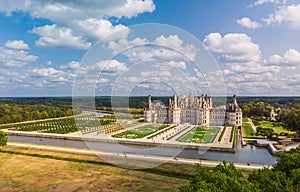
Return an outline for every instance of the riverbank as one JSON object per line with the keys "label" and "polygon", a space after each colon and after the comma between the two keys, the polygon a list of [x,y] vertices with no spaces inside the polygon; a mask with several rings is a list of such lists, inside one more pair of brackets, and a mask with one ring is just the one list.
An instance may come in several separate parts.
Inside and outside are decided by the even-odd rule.
{"label": "riverbank", "polygon": [[[118,159],[115,162],[120,162],[129,163],[136,162],[132,164],[139,162],[143,162],[147,161],[151,163],[155,162],[155,165],[160,165],[166,163],[174,164],[193,165],[199,163],[204,166],[213,167],[223,162],[222,161],[218,161],[198,159],[181,158],[177,157],[175,158],[164,156],[151,155],[147,155],[127,153],[119,153],[107,151],[98,151],[87,149],[83,149],[66,147],[62,147],[46,145],[42,145],[23,143],[8,143],[8,146],[0,148],[3,151],[4,150],[10,151],[23,152],[26,154],[40,154],[44,155],[48,152],[57,152],[65,154],[86,155],[89,157],[93,157],[93,161],[104,162],[110,158]],[[238,169],[253,170],[265,168],[271,168],[272,165],[259,164],[239,163],[234,163]],[[107,162],[105,163],[109,164],[112,162]],[[157,162],[161,162],[161,164],[157,164]],[[94,157],[98,157],[98,159]]]}

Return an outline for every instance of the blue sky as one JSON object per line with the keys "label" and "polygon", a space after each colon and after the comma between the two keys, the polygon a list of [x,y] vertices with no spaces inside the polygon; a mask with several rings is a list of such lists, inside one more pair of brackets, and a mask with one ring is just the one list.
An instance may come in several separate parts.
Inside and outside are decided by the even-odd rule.
{"label": "blue sky", "polygon": [[[128,41],[127,46],[131,45],[134,39],[130,39],[128,30],[131,25],[149,23],[159,23],[174,26],[182,29],[193,35],[209,49],[217,62],[220,70],[214,72],[224,78],[224,87],[227,95],[260,95],[267,96],[271,95],[300,96],[300,77],[299,73],[300,65],[300,0],[187,0],[113,0],[109,1],[95,0],[84,1],[34,0],[0,0],[0,96],[71,96],[73,92],[74,80],[78,78],[77,69],[83,69],[82,59],[96,42],[106,36],[120,30],[125,32],[111,41],[120,47],[121,42]],[[122,76],[129,81],[121,86],[126,89],[126,84],[135,83],[134,95],[145,95],[148,91],[158,95],[170,95],[177,86],[168,89],[158,82],[153,80],[145,86],[145,80],[134,76],[128,78],[129,60],[124,59],[120,56],[108,63],[110,72],[101,76],[94,74],[98,85],[94,88],[97,95],[110,95],[115,80]],[[196,77],[190,81],[202,81],[203,79],[191,65],[189,61],[170,58],[161,62],[162,58],[167,58],[160,56],[160,65],[148,63],[148,66],[162,70],[159,77],[162,82],[175,75],[168,73],[175,68],[180,68],[190,79],[192,71]],[[164,46],[175,46],[187,54],[192,54],[193,48],[187,52],[183,51],[189,46],[193,46],[193,42],[187,42],[180,36],[172,35],[160,34],[157,28],[157,38],[153,37],[156,43],[164,41]],[[145,48],[134,52],[144,55],[143,50],[149,54],[153,54],[149,48]],[[153,57],[148,55],[143,61]],[[124,53],[128,56],[133,53]],[[98,65],[103,64],[99,60]],[[192,86],[204,86],[202,84]]]}

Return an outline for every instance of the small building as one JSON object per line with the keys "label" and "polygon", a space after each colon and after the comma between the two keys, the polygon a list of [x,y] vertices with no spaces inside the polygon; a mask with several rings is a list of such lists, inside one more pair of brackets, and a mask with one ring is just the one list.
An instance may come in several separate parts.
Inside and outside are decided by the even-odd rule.
{"label": "small building", "polygon": [[276,121],[276,118],[278,115],[274,110],[273,106],[270,113],[270,117],[271,121]]}
{"label": "small building", "polygon": [[146,122],[160,123],[164,123],[179,124],[187,123],[195,125],[212,126],[234,125],[238,127],[242,125],[242,111],[237,103],[236,96],[233,96],[233,103],[230,103],[226,106],[213,107],[213,101],[211,97],[201,95],[200,97],[194,97],[191,91],[189,96],[182,96],[178,97],[175,93],[172,100],[170,97],[168,106],[161,102],[152,102],[150,94],[148,97],[148,103],[144,110],[144,118]]}

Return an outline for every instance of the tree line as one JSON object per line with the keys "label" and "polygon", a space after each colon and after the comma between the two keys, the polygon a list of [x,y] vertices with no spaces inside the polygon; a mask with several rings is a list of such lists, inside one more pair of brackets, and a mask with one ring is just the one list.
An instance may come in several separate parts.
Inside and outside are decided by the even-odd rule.
{"label": "tree line", "polygon": [[72,106],[67,104],[55,104],[57,105],[51,104],[27,104],[5,103],[1,103],[0,101],[0,124],[14,123],[16,122],[29,121],[43,119],[61,117],[68,116],[72,115]]}
{"label": "tree line", "polygon": [[247,191],[256,192],[295,192],[300,191],[300,148],[298,147],[287,152],[283,152],[280,156],[278,162],[274,165],[272,169],[265,168],[258,170],[254,171],[249,174],[244,173],[236,168],[233,163],[224,162],[213,168],[209,168],[198,165],[197,168],[197,173],[190,180],[189,184],[181,187],[179,191],[184,192],[224,192],[222,191],[231,192],[249,192]]}
{"label": "tree line", "polygon": [[[42,119],[71,115],[72,105],[72,97],[26,97],[22,98],[0,98],[0,124],[24,121]],[[300,104],[300,98],[294,97],[244,97],[238,97],[238,102],[242,109],[244,116],[250,117],[252,116],[260,118],[266,118],[270,117],[270,112],[272,108],[277,109],[277,107],[286,108],[293,108],[297,103]],[[118,108],[132,108],[143,109],[147,104],[147,96],[125,97],[96,96],[95,98],[85,97],[80,98],[80,109],[83,110],[87,109],[86,106],[90,106],[91,99],[94,99],[95,103],[95,108],[98,110],[108,110],[112,107]],[[157,97],[153,96],[152,99],[161,101],[166,105],[168,105],[168,101],[170,97]],[[232,102],[232,98],[228,97],[226,102]],[[218,103],[218,98],[214,98],[214,103]]]}

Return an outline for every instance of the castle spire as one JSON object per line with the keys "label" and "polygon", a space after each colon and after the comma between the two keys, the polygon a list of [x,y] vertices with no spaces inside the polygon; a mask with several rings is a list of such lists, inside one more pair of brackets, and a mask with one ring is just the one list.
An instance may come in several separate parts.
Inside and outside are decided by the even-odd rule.
{"label": "castle spire", "polygon": [[178,95],[174,94],[174,108],[177,108],[177,102],[178,104],[177,100],[177,96]]}
{"label": "castle spire", "polygon": [[190,90],[190,92],[189,97],[192,98],[193,96],[192,90]]}
{"label": "castle spire", "polygon": [[233,100],[234,106],[238,106],[237,102],[236,95],[233,95]]}
{"label": "castle spire", "polygon": [[152,107],[151,95],[149,95],[148,98],[148,108],[151,109]]}

